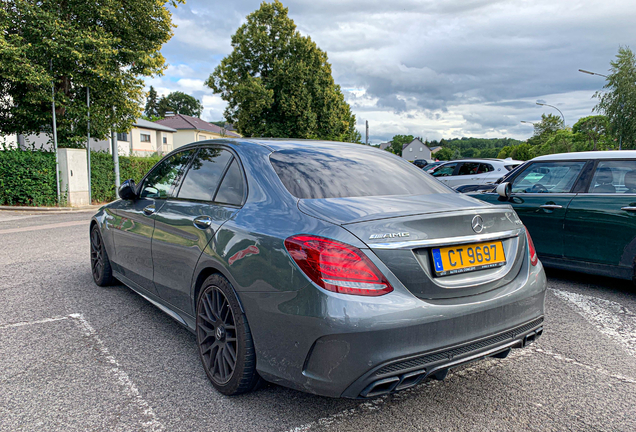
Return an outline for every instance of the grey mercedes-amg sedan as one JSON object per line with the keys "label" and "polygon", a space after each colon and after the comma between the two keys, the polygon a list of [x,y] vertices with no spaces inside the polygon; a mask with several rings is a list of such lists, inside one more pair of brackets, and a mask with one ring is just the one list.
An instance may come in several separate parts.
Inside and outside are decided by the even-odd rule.
{"label": "grey mercedes-amg sedan", "polygon": [[102,207],[92,220],[90,229],[92,275],[99,286],[121,281],[196,334],[202,365],[215,388],[229,396],[252,390],[261,379],[311,393],[333,397],[370,398],[414,386],[427,377],[443,379],[451,367],[487,357],[503,358],[514,348],[522,348],[542,334],[546,278],[530,237],[512,207],[484,203],[452,190],[408,162],[385,151],[358,144],[294,140],[246,139],[217,140],[184,145],[163,158],[138,184],[127,180],[119,190],[120,199]]}

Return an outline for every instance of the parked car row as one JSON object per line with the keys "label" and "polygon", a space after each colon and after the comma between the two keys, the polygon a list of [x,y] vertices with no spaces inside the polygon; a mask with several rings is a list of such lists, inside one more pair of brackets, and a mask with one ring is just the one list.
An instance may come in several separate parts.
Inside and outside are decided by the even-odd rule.
{"label": "parked car row", "polygon": [[632,280],[636,273],[636,151],[604,151],[557,154],[538,157],[528,162],[507,176],[494,189],[470,195],[476,198],[494,204],[504,204],[512,206],[530,232],[534,240],[537,252],[543,263],[548,266]]}

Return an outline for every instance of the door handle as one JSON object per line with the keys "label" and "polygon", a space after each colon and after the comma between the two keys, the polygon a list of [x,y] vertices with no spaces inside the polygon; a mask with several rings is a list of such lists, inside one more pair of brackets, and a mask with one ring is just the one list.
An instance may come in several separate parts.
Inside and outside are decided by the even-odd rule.
{"label": "door handle", "polygon": [[632,211],[632,212],[636,211],[636,206],[625,206],[627,207],[622,207],[621,210],[628,211]]}
{"label": "door handle", "polygon": [[156,209],[155,205],[154,204],[150,204],[152,205],[149,205],[143,209],[143,213],[148,216],[149,216],[155,213]]}
{"label": "door handle", "polygon": [[538,207],[545,209],[550,210],[560,209],[564,207],[563,206],[554,204],[545,204]]}
{"label": "door handle", "polygon": [[204,230],[210,227],[212,223],[212,219],[208,216],[199,216],[193,220],[193,225],[197,228],[203,230]]}

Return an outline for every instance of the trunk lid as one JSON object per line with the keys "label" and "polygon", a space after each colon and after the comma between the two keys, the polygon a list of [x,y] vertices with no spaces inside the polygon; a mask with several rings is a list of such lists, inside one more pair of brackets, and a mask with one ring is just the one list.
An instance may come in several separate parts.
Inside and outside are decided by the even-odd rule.
{"label": "trunk lid", "polygon": [[[526,244],[522,223],[510,206],[492,205],[461,194],[452,193],[414,196],[366,197],[299,200],[299,209],[307,214],[340,225],[364,242],[389,270],[412,293],[421,299],[443,299],[469,296],[489,291],[510,283],[518,275],[524,261]],[[482,243],[500,241],[507,263],[497,267],[441,276],[436,275],[433,250],[447,246],[464,245],[469,246]],[[477,233],[473,228],[473,221],[478,215],[482,220],[483,229]]]}

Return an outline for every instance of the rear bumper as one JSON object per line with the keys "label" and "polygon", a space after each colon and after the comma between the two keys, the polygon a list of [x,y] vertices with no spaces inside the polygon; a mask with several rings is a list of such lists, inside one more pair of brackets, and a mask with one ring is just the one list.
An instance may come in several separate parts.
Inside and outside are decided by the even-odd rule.
{"label": "rear bumper", "polygon": [[492,336],[456,346],[450,347],[427,353],[394,360],[378,366],[365,374],[348,387],[343,393],[341,397],[354,398],[371,398],[413,387],[429,376],[439,379],[444,377],[449,369],[457,366],[490,357],[505,358],[513,348],[522,348],[533,342],[543,333],[543,316],[526,324]]}
{"label": "rear bumper", "polygon": [[[257,370],[267,381],[323,396],[356,398],[373,396],[403,389],[416,384],[424,378],[455,365],[502,353],[510,349],[524,346],[528,335],[541,333],[544,308],[546,281],[542,265],[528,268],[526,263],[515,279],[504,287],[474,296],[444,300],[420,300],[402,287],[382,297],[366,298],[325,292],[310,285],[296,292],[276,293],[241,293],[241,299],[247,315],[254,340],[257,356]],[[388,380],[379,385],[378,380]]]}

